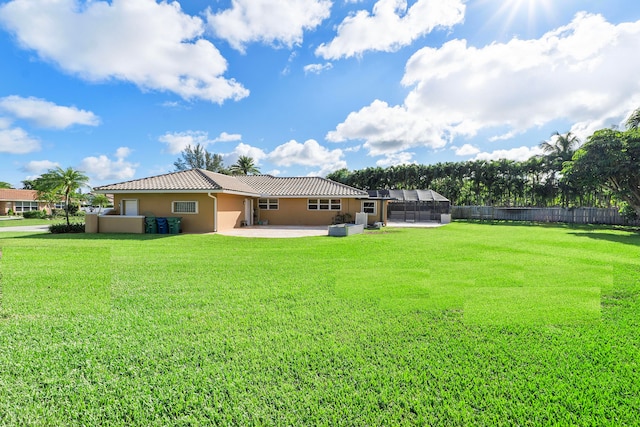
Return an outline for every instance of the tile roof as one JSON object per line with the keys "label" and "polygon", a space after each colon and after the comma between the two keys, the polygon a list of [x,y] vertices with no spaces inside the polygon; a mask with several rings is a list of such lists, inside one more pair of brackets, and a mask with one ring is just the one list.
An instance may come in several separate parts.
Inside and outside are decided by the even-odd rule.
{"label": "tile roof", "polygon": [[278,197],[306,197],[310,196],[327,197],[368,197],[368,193],[334,181],[318,177],[276,177],[269,175],[249,175],[247,176],[236,176],[237,179],[249,185],[262,195]]}
{"label": "tile roof", "polygon": [[37,200],[37,192],[34,190],[12,189],[0,189],[0,201],[32,201]]}
{"label": "tile roof", "polygon": [[228,191],[249,194],[256,196],[289,197],[368,197],[367,192],[320,177],[276,177],[268,175],[231,176],[198,169],[192,169],[156,176],[97,187],[93,191],[102,192],[116,192],[151,191],[156,192],[169,191],[173,192],[182,191]]}
{"label": "tile roof", "polygon": [[101,192],[144,191],[142,192],[151,191],[155,192],[166,191],[228,191],[253,194],[256,193],[254,189],[231,176],[212,172],[200,169],[192,169],[190,170],[176,172],[145,178],[107,185],[95,187],[94,191]]}

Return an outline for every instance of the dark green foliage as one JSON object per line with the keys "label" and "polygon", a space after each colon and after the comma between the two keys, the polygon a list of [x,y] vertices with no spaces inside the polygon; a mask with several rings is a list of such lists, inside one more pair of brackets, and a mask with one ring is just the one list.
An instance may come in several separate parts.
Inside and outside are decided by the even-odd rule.
{"label": "dark green foliage", "polygon": [[40,194],[48,193],[49,195],[58,194],[64,197],[64,202],[67,209],[65,209],[66,215],[65,214],[67,226],[71,224],[68,216],[72,214],[71,210],[73,209],[72,200],[76,195],[75,192],[88,184],[89,178],[81,171],[76,170],[70,167],[63,169],[60,166],[49,170],[36,180],[36,188]]}
{"label": "dark green foliage", "polygon": [[228,173],[224,166],[222,156],[219,154],[211,153],[204,148],[200,143],[199,143],[194,146],[188,145],[181,153],[181,157],[173,163],[176,171],[182,171],[190,169],[203,169],[214,172],[221,173]]}
{"label": "dark green foliage", "polygon": [[606,189],[619,200],[624,201],[640,215],[640,130],[632,129],[621,131],[610,129],[603,129],[595,132],[575,154],[571,162],[566,163],[564,172],[570,181],[577,183],[580,187],[601,187]]}
{"label": "dark green foliage", "polygon": [[71,233],[85,233],[85,223],[71,223],[69,224],[53,224],[49,226],[49,231],[54,234]]}
{"label": "dark green foliage", "polygon": [[553,154],[553,161],[546,157],[533,157],[523,162],[507,160],[452,162],[423,165],[412,164],[392,166],[387,168],[373,167],[351,171],[341,169],[325,176],[329,179],[365,190],[380,189],[431,189],[445,196],[455,205],[525,206],[546,207],[562,205],[569,206],[587,206],[608,207],[612,197],[606,191],[578,189],[570,183],[561,179],[562,163],[558,154]]}
{"label": "dark green foliage", "polygon": [[26,219],[43,219],[47,218],[47,215],[45,211],[35,210],[31,211],[28,211],[24,212],[22,216]]}
{"label": "dark green foliage", "polygon": [[236,175],[242,175],[259,174],[260,172],[259,168],[255,165],[254,160],[252,157],[240,155],[237,162],[230,166],[229,170],[231,174]]}

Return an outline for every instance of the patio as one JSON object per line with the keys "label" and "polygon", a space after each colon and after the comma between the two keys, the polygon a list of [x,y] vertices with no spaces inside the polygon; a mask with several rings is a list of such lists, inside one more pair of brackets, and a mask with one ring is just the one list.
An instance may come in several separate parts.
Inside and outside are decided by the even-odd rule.
{"label": "patio", "polygon": [[[215,233],[221,235],[240,237],[269,238],[290,238],[316,236],[328,236],[328,226],[272,226],[267,225],[263,226],[252,226],[239,228]],[[424,222],[394,222],[388,222],[387,228],[401,227],[424,228],[430,228],[442,226],[439,222],[432,221]]]}

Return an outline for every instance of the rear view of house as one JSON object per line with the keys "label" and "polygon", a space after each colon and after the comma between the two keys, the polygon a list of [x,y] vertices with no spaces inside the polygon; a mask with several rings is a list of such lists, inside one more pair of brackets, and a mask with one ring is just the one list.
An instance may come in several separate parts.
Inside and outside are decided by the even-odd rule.
{"label": "rear view of house", "polygon": [[379,220],[384,210],[381,201],[371,201],[367,192],[320,177],[276,177],[268,175],[233,176],[216,173],[200,169],[192,169],[93,188],[94,192],[114,195],[114,210],[111,215],[143,217],[181,217],[181,228],[183,232],[194,233],[213,232],[257,224],[282,225],[326,225],[354,218],[357,212],[367,212],[370,224]]}

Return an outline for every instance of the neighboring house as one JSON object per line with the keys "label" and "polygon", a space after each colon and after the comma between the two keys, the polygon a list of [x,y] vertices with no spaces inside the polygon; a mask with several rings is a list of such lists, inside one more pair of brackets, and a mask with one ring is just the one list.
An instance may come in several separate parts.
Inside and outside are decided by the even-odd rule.
{"label": "neighboring house", "polygon": [[17,214],[21,214],[24,212],[35,210],[45,210],[49,213],[50,210],[47,203],[37,200],[37,191],[33,190],[11,189],[0,189],[0,216],[6,216],[11,211]]}
{"label": "neighboring house", "polygon": [[367,192],[320,177],[277,177],[266,175],[232,176],[212,172],[201,169],[192,169],[162,175],[97,187],[92,190],[97,193],[110,194],[114,196],[114,211],[108,215],[146,217],[181,217],[181,228],[183,232],[199,233],[220,231],[255,224],[284,225],[329,225],[349,217],[353,220],[358,212],[367,212],[370,223],[379,221],[384,210],[383,201],[370,199]]}

